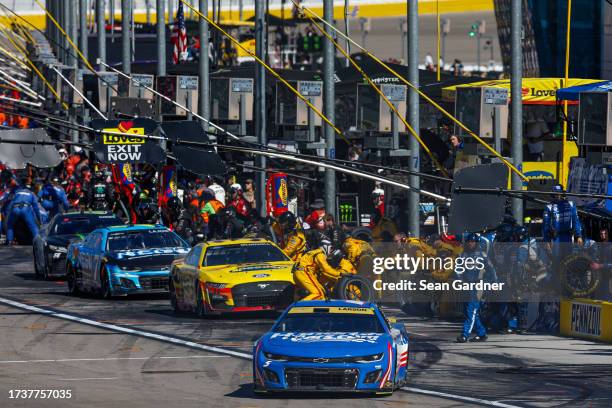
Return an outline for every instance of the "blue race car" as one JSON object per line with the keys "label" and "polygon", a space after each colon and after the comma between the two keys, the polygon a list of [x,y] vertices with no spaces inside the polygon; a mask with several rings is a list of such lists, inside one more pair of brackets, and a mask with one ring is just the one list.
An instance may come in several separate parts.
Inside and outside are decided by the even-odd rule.
{"label": "blue race car", "polygon": [[403,324],[390,324],[376,304],[350,301],[333,300],[329,301],[303,301],[292,304],[280,317],[269,332],[263,335],[254,345],[253,372],[254,389],[256,393],[284,391],[294,392],[365,392],[390,395],[395,389],[405,384],[407,378],[408,358],[408,334]]}
{"label": "blue race car", "polygon": [[167,292],[168,288],[170,265],[175,258],[184,256],[190,249],[189,245],[173,232],[161,225],[126,225],[122,226],[110,226],[94,230],[81,241],[71,243],[67,250],[66,273],[69,292],[75,294],[84,291],[96,293],[105,298],[136,293]]}

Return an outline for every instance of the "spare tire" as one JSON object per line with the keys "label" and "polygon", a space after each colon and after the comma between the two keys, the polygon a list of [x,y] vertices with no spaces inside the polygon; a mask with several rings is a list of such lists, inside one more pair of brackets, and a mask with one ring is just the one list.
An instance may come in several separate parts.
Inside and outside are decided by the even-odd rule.
{"label": "spare tire", "polygon": [[366,302],[370,302],[374,301],[375,292],[371,281],[359,275],[349,275],[341,278],[336,285],[334,289],[334,297],[341,300],[353,300]]}
{"label": "spare tire", "polygon": [[366,227],[360,227],[353,229],[350,234],[353,238],[362,240],[368,242],[373,242],[373,237],[371,229]]}
{"label": "spare tire", "polygon": [[566,291],[573,297],[584,297],[593,293],[599,286],[602,278],[600,269],[596,270],[592,270],[591,265],[593,262],[591,258],[583,254],[573,254],[566,257],[561,263],[561,278],[562,284]]}

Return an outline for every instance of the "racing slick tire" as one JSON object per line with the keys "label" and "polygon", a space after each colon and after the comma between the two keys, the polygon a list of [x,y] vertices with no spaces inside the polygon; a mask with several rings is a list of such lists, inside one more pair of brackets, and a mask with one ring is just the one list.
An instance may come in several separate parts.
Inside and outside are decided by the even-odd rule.
{"label": "racing slick tire", "polygon": [[37,252],[34,248],[33,250],[34,269],[36,277],[40,277],[44,275],[39,267],[39,262],[37,254]]}
{"label": "racing slick tire", "polygon": [[368,242],[373,242],[374,240],[372,234],[371,229],[366,227],[358,227],[351,231],[351,237],[362,240]]}
{"label": "racing slick tire", "polygon": [[590,295],[599,287],[602,280],[602,274],[600,269],[592,269],[591,265],[593,262],[591,258],[583,254],[578,253],[567,256],[561,263],[561,281],[564,288],[572,297],[584,297]]}
{"label": "racing slick tire", "polygon": [[80,294],[80,292],[76,279],[76,272],[70,263],[68,263],[66,267],[66,280],[69,294],[75,296]]}
{"label": "racing slick tire", "polygon": [[176,299],[176,294],[172,277],[172,273],[169,280],[168,288],[170,301],[170,303],[174,314],[178,314],[182,312],[178,304],[177,297]]}
{"label": "racing slick tire", "polygon": [[[50,280],[50,276],[49,275],[51,266],[47,263],[49,262],[45,262],[43,265],[42,272],[42,277],[44,281]],[[43,250],[43,259],[47,260],[47,255],[45,250]]]}
{"label": "racing slick tire", "polygon": [[105,299],[109,299],[112,298],[112,293],[110,285],[110,278],[108,272],[108,271],[105,265],[104,264],[101,268],[100,275],[100,283],[101,285],[99,294],[101,298]]}
{"label": "racing slick tire", "polygon": [[198,282],[196,282],[195,287],[197,288],[196,301],[196,315],[201,318],[204,318],[209,316],[209,310],[203,297],[203,294],[200,286]]}
{"label": "racing slick tire", "polygon": [[334,293],[339,300],[357,300],[365,302],[370,302],[374,300],[374,290],[371,281],[359,275],[349,275],[341,278],[336,285],[334,289]]}

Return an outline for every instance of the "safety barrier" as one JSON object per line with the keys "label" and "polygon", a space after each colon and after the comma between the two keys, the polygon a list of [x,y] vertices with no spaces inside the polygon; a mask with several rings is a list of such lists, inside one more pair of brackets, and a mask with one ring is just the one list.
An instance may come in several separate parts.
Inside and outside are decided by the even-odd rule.
{"label": "safety barrier", "polygon": [[612,302],[608,302],[588,299],[566,299],[561,302],[560,309],[560,331],[562,335],[598,340],[608,342],[612,342]]}

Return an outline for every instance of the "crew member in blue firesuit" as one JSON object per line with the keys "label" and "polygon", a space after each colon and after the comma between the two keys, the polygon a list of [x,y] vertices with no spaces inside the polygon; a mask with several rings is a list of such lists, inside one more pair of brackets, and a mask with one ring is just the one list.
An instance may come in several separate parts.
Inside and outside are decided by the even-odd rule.
{"label": "crew member in blue firesuit", "polygon": [[518,248],[516,258],[514,276],[515,281],[514,285],[520,292],[516,302],[517,310],[517,327],[514,333],[521,334],[526,334],[530,327],[528,320],[529,304],[529,298],[539,294],[542,289],[542,284],[551,280],[550,254],[543,244],[539,243],[535,238],[530,237],[527,230],[523,228],[520,232],[519,240],[520,244]]}
{"label": "crew member in blue firesuit", "polygon": [[[464,247],[464,251],[456,260],[463,259],[464,272],[455,272],[463,282],[473,283],[479,281],[492,282],[496,282],[496,275],[495,270],[486,253],[479,246],[479,236],[476,234],[468,234]],[[479,342],[487,340],[487,331],[480,318],[481,298],[481,294],[476,290],[471,290],[468,295],[468,300],[464,306],[465,320],[462,333],[457,339],[457,342],[462,343],[469,341]],[[477,335],[470,339],[470,334],[475,330]],[[481,263],[475,261],[480,259]]]}
{"label": "crew member in blue firesuit", "polygon": [[42,206],[49,214],[49,218],[53,217],[58,213],[66,211],[71,207],[64,190],[60,185],[58,176],[54,176],[51,182],[46,183],[39,192],[38,195],[42,202]]}
{"label": "crew member in blue firesuit", "polygon": [[477,240],[477,245],[479,249],[489,256],[492,257],[494,249],[494,244],[497,240],[497,235],[498,233],[496,229],[486,229],[481,232],[477,233],[464,233],[457,236],[458,241],[462,243],[467,243],[469,235],[475,235]]}
{"label": "crew member in blue firesuit", "polygon": [[[525,284],[524,280],[527,279],[525,273],[526,265],[529,259],[530,242],[533,247],[531,250],[537,249],[535,240],[532,241],[529,236],[529,232],[527,228],[519,225],[515,222],[510,230],[509,226],[502,227],[505,231],[505,250],[504,252],[503,263],[498,265],[508,271],[505,277],[506,287],[515,296],[521,296],[519,285]],[[499,302],[499,311],[501,316],[505,321],[505,327],[501,329],[501,334],[522,333],[526,330],[527,304],[523,302],[518,302],[514,298],[512,302]]]}
{"label": "crew member in blue firesuit", "polygon": [[495,301],[492,309],[492,313],[488,316],[486,323],[489,328],[495,328],[502,334],[513,333],[517,326],[516,309],[516,305],[507,301],[509,292],[513,282],[513,266],[516,261],[517,250],[519,245],[517,240],[518,232],[522,227],[518,225],[513,216],[505,215],[503,221],[494,231],[493,237],[494,241],[491,246],[491,250],[487,252],[496,270],[497,276],[499,280],[505,283],[503,292],[494,294]]}
{"label": "crew member in blue firesuit", "polygon": [[8,207],[10,203],[11,193],[10,189],[7,188],[0,191],[0,235],[4,233],[5,231],[6,219],[7,215]]}
{"label": "crew member in blue firesuit", "polygon": [[13,196],[13,193],[17,184],[14,176],[11,172],[3,169],[0,173],[0,235],[6,231],[6,223],[8,212],[8,208]]}
{"label": "crew member in blue firesuit", "polygon": [[582,228],[579,220],[575,203],[564,197],[564,188],[560,185],[555,185],[552,192],[556,193],[553,197],[552,203],[546,205],[543,214],[543,222],[542,231],[544,242],[563,243],[572,243],[575,237],[577,244],[582,245]]}
{"label": "crew member in blue firesuit", "polygon": [[16,222],[20,219],[22,219],[34,238],[38,233],[38,225],[41,219],[41,214],[37,199],[37,197],[28,189],[24,187],[16,187],[12,195],[12,197],[7,210],[7,230],[6,245],[12,245],[14,238],[14,229]]}

